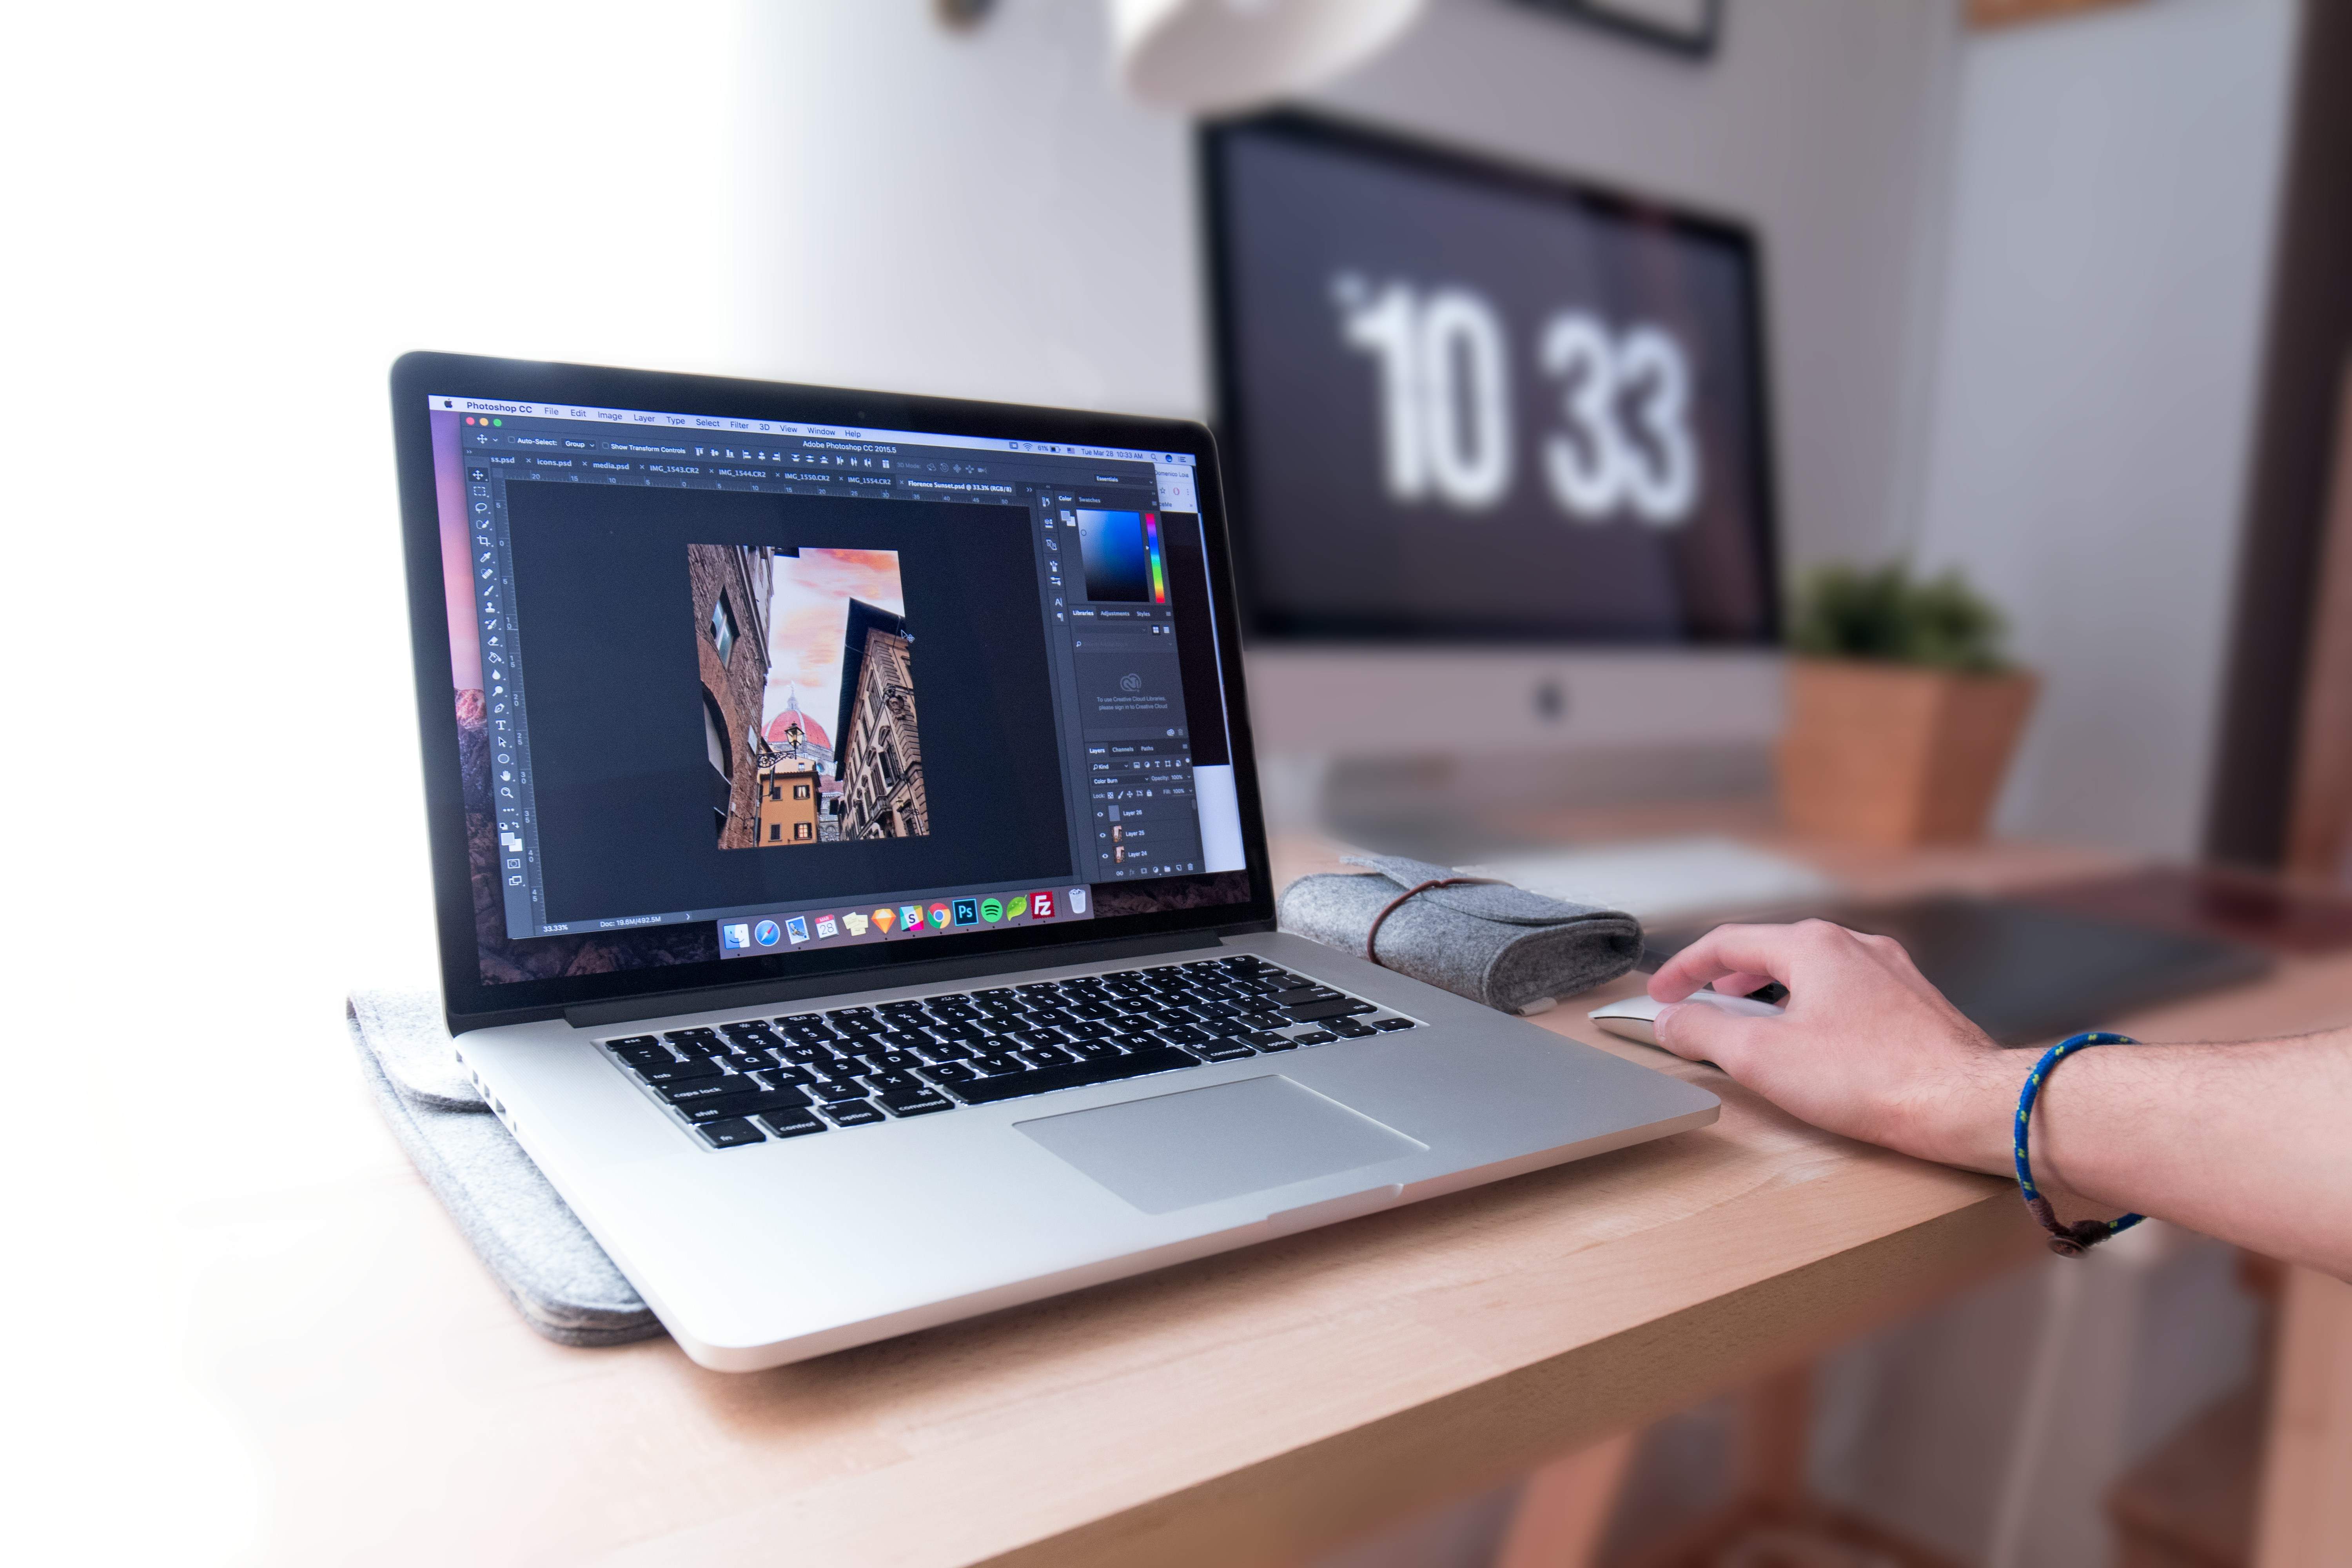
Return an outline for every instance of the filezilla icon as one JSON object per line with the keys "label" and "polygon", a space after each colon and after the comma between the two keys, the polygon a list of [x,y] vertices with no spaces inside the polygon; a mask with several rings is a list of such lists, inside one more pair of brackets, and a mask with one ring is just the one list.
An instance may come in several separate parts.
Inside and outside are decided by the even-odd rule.
{"label": "filezilla icon", "polygon": [[1054,895],[1049,892],[1036,892],[1032,895],[1031,902],[1033,917],[1039,919],[1052,919],[1055,913]]}

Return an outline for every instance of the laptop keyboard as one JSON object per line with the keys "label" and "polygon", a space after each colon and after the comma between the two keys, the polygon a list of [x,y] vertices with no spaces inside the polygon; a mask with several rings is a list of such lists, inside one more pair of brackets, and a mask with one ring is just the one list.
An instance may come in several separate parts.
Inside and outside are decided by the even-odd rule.
{"label": "laptop keyboard", "polygon": [[1244,955],[604,1040],[602,1047],[706,1145],[721,1150],[907,1118],[1416,1028],[1419,1022],[1253,956]]}

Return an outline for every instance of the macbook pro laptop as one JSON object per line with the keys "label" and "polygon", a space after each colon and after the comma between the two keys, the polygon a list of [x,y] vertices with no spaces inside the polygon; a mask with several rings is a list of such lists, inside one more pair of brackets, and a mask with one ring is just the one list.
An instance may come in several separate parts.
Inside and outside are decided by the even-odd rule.
{"label": "macbook pro laptop", "polygon": [[1214,448],[1197,424],[684,376],[418,353],[397,363],[392,384],[446,1008],[460,1058],[497,1113],[695,1361],[725,1371],[777,1364],[1589,1155],[1713,1121],[1717,1101],[1703,1090],[1275,929]]}

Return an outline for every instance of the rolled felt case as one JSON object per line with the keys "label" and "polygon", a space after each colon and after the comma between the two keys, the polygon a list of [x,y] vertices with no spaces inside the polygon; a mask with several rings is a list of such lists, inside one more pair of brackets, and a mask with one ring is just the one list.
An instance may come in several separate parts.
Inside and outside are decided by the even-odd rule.
{"label": "rolled felt case", "polygon": [[1501,1010],[1526,1014],[1614,979],[1634,967],[1643,951],[1643,928],[1632,914],[1552,900],[1505,883],[1471,879],[1445,867],[1397,857],[1349,857],[1346,863],[1369,868],[1365,872],[1318,874],[1297,879],[1282,893],[1276,911],[1282,930],[1371,960],[1399,973]]}

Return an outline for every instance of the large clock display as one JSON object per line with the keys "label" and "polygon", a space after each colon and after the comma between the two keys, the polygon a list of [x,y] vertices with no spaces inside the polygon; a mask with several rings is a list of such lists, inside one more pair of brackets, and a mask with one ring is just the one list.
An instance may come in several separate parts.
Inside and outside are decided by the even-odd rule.
{"label": "large clock display", "polygon": [[1764,642],[1773,636],[1770,501],[1755,246],[1736,225],[1296,114],[1216,127],[1203,135],[1219,360],[1221,434],[1230,447],[1233,501],[1258,629],[1289,636],[1404,636],[1580,642]]}

